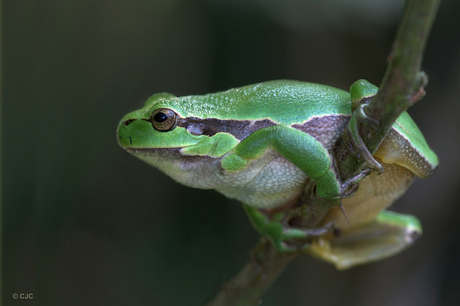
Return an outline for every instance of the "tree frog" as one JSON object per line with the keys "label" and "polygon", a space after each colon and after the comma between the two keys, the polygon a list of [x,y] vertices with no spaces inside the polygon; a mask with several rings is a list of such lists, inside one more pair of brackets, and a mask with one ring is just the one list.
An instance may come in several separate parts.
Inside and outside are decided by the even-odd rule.
{"label": "tree frog", "polygon": [[[294,251],[299,249],[299,242],[305,252],[332,263],[339,268],[346,268],[392,255],[411,244],[421,233],[420,223],[413,217],[384,210],[405,192],[416,176],[427,177],[434,172],[438,164],[437,156],[429,147],[417,126],[406,112],[399,117],[373,157],[375,171],[370,174],[368,169],[343,182],[337,175],[336,162],[333,151],[350,120],[356,120],[362,105],[377,92],[377,87],[364,80],[355,81],[349,92],[325,85],[289,80],[275,80],[246,86],[212,94],[177,97],[168,93],[155,94],[148,99],[143,107],[124,116],[118,126],[118,143],[131,154],[164,172],[178,182],[191,187],[216,190],[226,196],[241,201],[249,219],[259,233],[267,235],[280,251]],[[319,224],[313,228],[292,225],[284,220],[282,211],[296,206],[308,187],[321,199],[334,200],[338,206],[330,209]]]}

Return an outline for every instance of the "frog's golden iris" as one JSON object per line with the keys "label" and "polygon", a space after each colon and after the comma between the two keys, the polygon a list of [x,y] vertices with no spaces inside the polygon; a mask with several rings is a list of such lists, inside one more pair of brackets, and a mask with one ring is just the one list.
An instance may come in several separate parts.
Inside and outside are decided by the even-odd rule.
{"label": "frog's golden iris", "polygon": [[154,111],[151,116],[150,122],[151,122],[153,127],[157,130],[163,132],[171,131],[172,130],[176,127],[177,123],[177,115],[173,110],[166,108],[159,108]]}

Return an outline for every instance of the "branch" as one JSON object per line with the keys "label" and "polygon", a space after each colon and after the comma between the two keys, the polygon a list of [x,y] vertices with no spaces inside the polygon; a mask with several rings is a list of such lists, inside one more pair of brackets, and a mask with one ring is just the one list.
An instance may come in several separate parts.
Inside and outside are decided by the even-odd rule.
{"label": "branch", "polygon": [[[440,0],[407,0],[405,8],[389,58],[389,63],[379,91],[366,108],[367,116],[378,121],[380,125],[376,128],[364,123],[358,122],[358,129],[363,140],[370,152],[374,153],[397,118],[408,108],[424,95],[424,87],[427,82],[426,75],[420,70],[424,51],[431,27],[435,18]],[[282,272],[289,262],[299,255],[299,253],[279,253],[267,239],[262,236],[252,253],[251,258],[234,278],[224,285],[214,300],[208,303],[207,306],[238,305],[259,305],[262,295]],[[337,156],[345,156],[339,162],[339,168],[342,179],[348,178],[362,170],[365,164],[354,156],[348,153],[348,144],[343,140],[335,151]],[[315,195],[308,200],[316,214],[317,220],[310,220],[309,223],[318,223],[330,207],[326,204],[324,199],[320,200]],[[345,131],[342,137],[346,139]],[[320,207],[326,207],[322,212]]]}
{"label": "branch", "polygon": [[251,257],[235,277],[223,285],[221,290],[215,298],[205,306],[248,306],[259,305],[262,297],[265,292],[284,270],[288,263],[298,256],[298,253],[279,253],[270,241],[265,237],[261,237],[251,253]]}
{"label": "branch", "polygon": [[[388,66],[378,92],[366,108],[366,115],[379,123],[377,130],[368,124],[358,122],[358,129],[366,146],[372,154],[376,151],[395,121],[407,108],[411,106],[425,94],[424,87],[427,83],[427,77],[421,70],[421,64],[427,40],[441,0],[407,0],[403,15],[389,58]],[[346,156],[343,160],[339,162],[340,173],[342,178],[350,177],[361,170],[364,164],[348,153],[346,142],[342,142],[336,150],[336,156]]]}

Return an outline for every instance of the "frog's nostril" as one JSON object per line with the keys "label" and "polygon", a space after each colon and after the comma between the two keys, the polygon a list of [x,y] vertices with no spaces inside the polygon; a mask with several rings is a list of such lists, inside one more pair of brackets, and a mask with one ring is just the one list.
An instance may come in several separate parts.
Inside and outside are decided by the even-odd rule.
{"label": "frog's nostril", "polygon": [[127,119],[129,120],[126,120],[122,123],[126,126],[128,125],[137,119]]}

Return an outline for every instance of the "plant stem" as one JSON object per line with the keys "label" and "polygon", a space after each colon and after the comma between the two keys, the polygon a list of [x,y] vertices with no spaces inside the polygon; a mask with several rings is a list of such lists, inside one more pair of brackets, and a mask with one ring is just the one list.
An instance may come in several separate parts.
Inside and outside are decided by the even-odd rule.
{"label": "plant stem", "polygon": [[[411,106],[425,94],[424,87],[427,83],[427,77],[421,70],[421,64],[425,48],[432,25],[436,15],[440,0],[408,0],[388,59],[389,61],[386,72],[377,94],[371,101],[365,110],[367,116],[379,122],[377,130],[364,122],[358,122],[360,134],[366,146],[372,154],[376,151],[395,121],[407,108]],[[336,156],[342,156],[339,166],[342,179],[349,177],[358,172],[364,167],[363,161],[357,160],[353,155],[349,154],[346,142],[342,142],[336,150]]]}
{"label": "plant stem", "polygon": [[265,292],[284,270],[291,261],[298,256],[298,253],[282,253],[278,252],[270,241],[266,237],[261,237],[252,251],[250,259],[237,274],[228,282],[223,285],[221,290],[218,294],[207,306],[229,306],[233,305],[244,306],[248,306],[259,305],[262,296]]}

